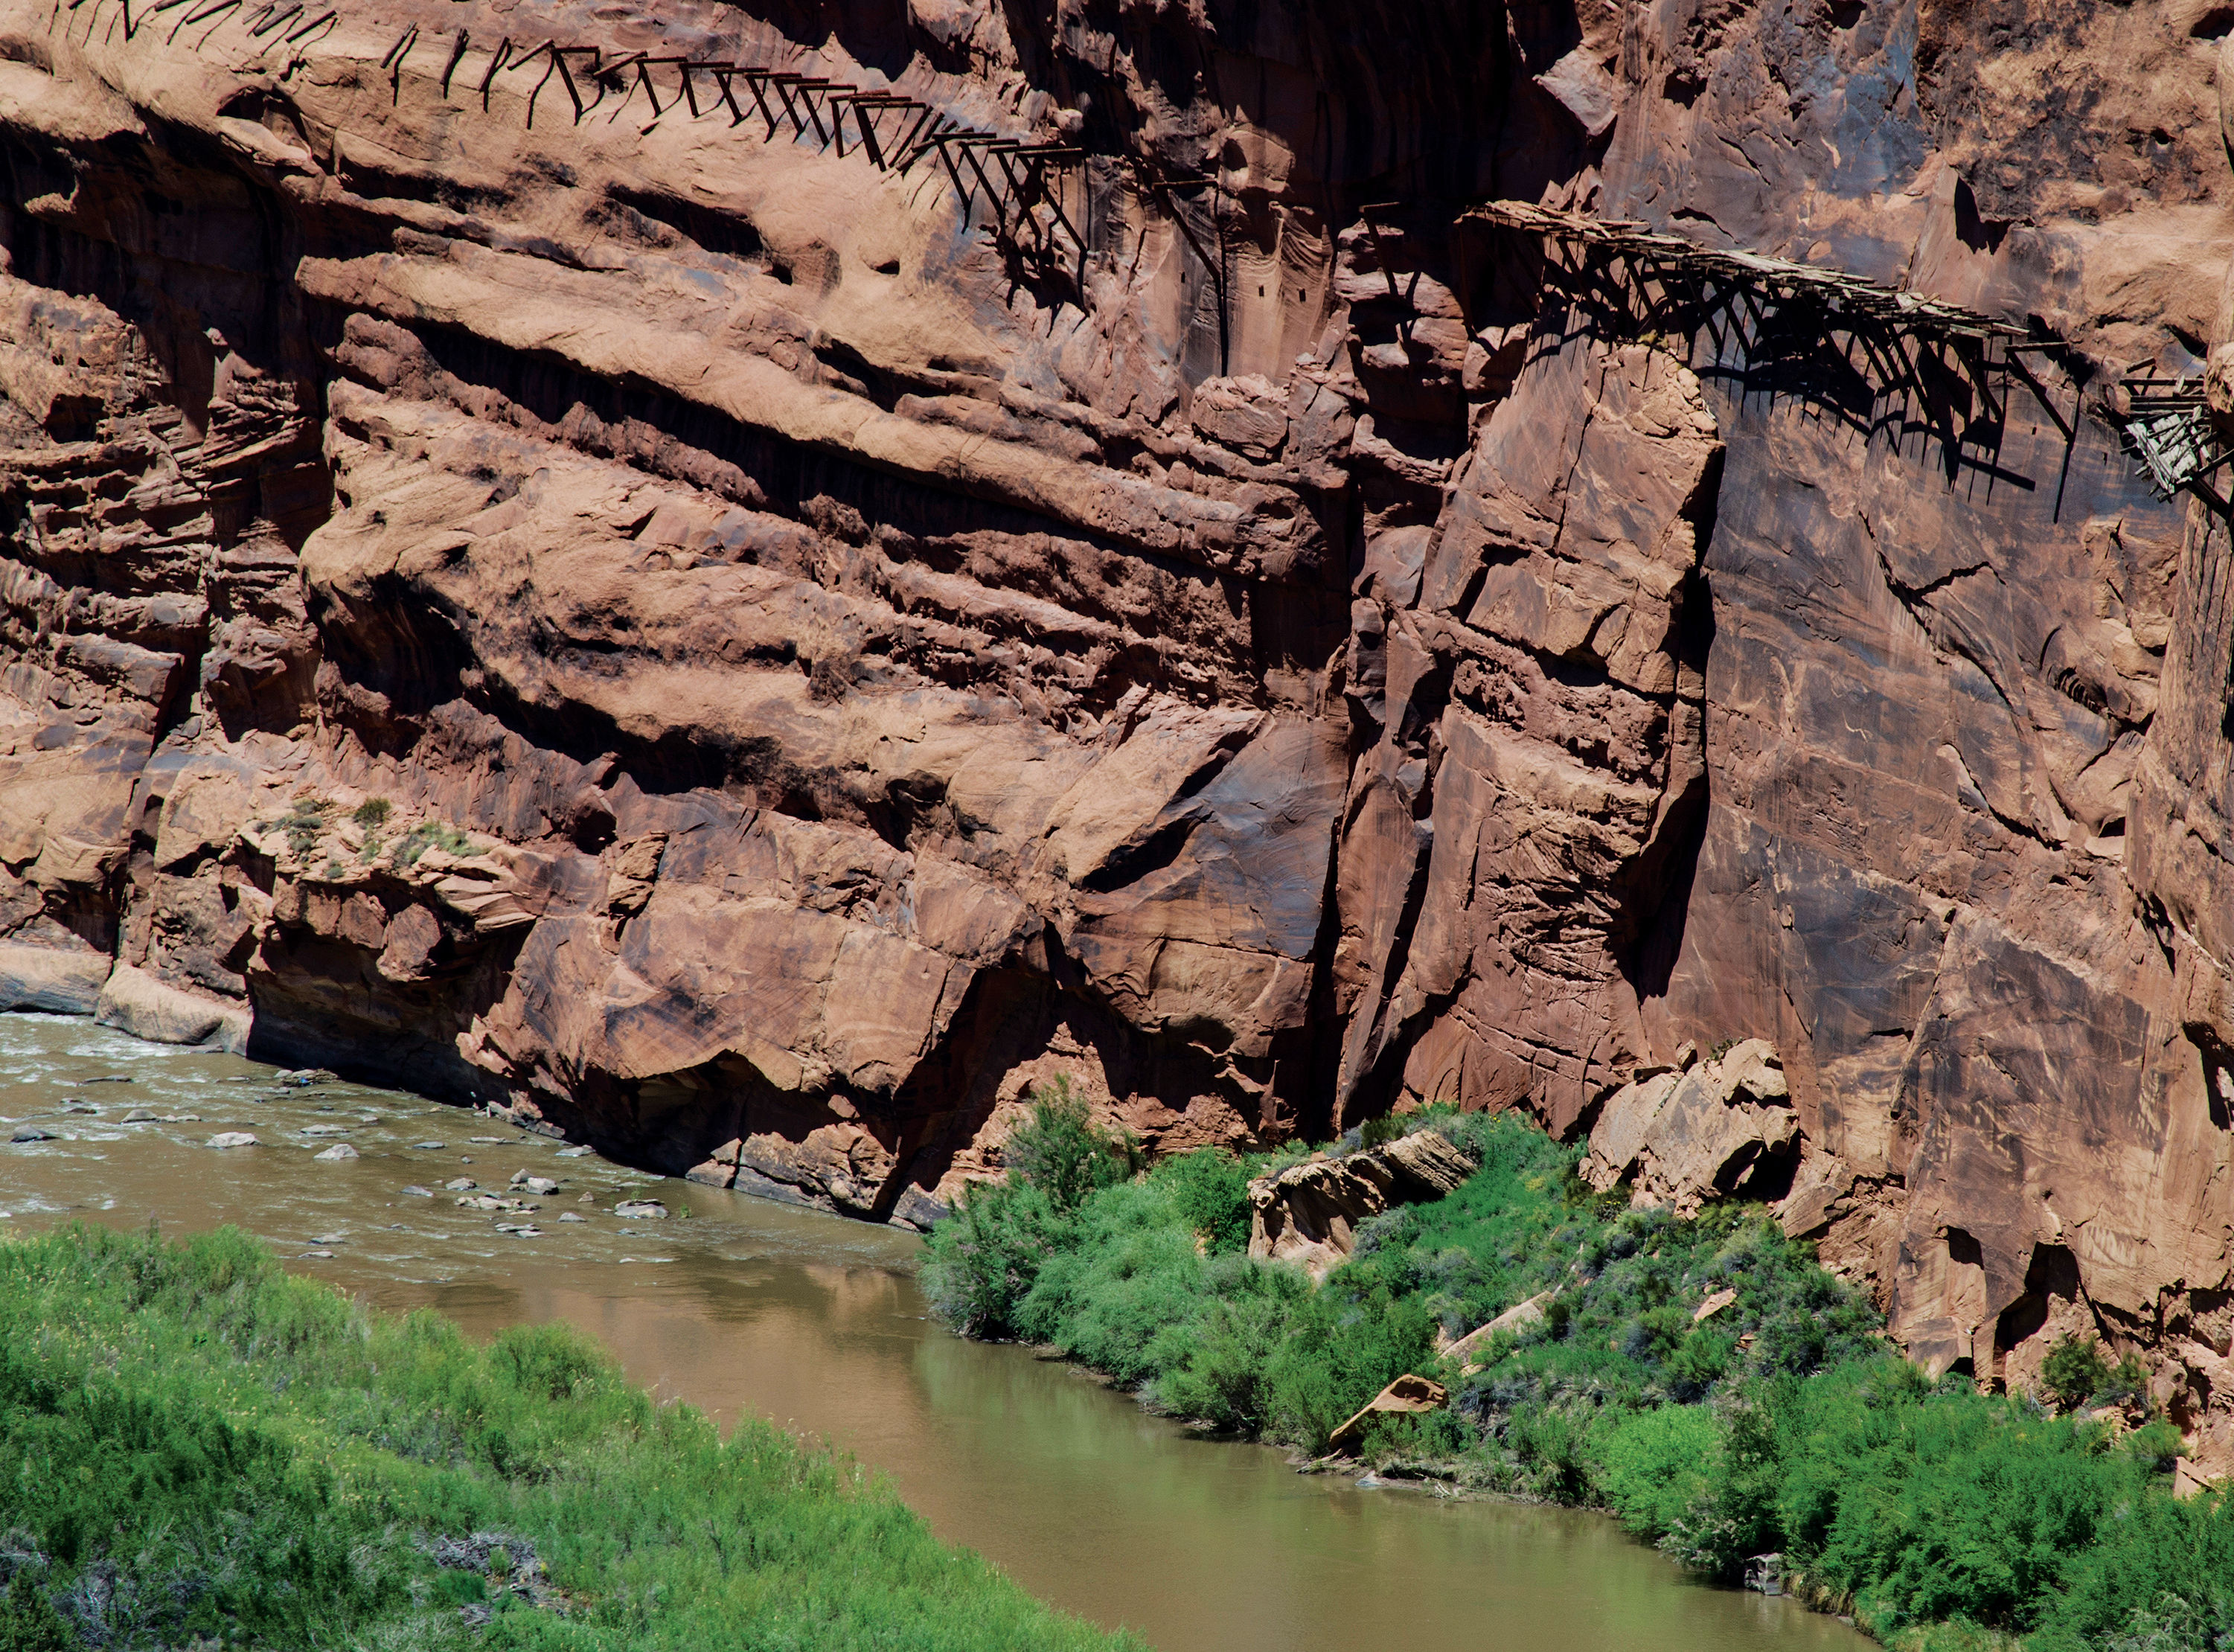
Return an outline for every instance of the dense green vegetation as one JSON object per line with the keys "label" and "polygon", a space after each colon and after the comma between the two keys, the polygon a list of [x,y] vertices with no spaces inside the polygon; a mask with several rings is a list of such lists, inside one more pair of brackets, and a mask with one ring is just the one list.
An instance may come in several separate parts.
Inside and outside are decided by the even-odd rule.
{"label": "dense green vegetation", "polygon": [[690,1408],[653,1405],[593,1343],[559,1326],[515,1329],[478,1348],[436,1316],[375,1316],[327,1287],[286,1277],[253,1242],[231,1230],[183,1244],[75,1230],[0,1246],[0,1652],[61,1652],[82,1646],[476,1647],[617,1652],[622,1649],[1040,1649],[1128,1645],[1039,1606],[975,1556],[945,1548],[882,1485],[764,1425],[741,1424],[728,1440]]}
{"label": "dense green vegetation", "polygon": [[[2125,1433],[2069,1413],[2087,1401],[2137,1401],[2139,1366],[2109,1367],[2093,1343],[2069,1340],[2051,1354],[2042,1395],[1983,1396],[1959,1376],[1935,1384],[1885,1348],[1875,1312],[1754,1206],[1718,1205],[1688,1221],[1593,1193],[1575,1174],[1579,1155],[1514,1116],[1427,1118],[1479,1160],[1478,1172],[1447,1199],[1388,1212],[1361,1227],[1355,1255],[1315,1288],[1300,1270],[1248,1259],[1246,1181],[1275,1164],[1199,1152],[1138,1173],[1128,1146],[1100,1134],[1068,1092],[1042,1095],[1002,1183],[976,1191],[932,1237],[925,1277],[935,1307],[959,1329],[1056,1345],[1174,1413],[1317,1453],[1341,1420],[1405,1370],[1440,1375],[1453,1389],[1447,1410],[1375,1420],[1366,1451],[1388,1472],[1434,1472],[1468,1486],[1604,1506],[1689,1567],[1734,1581],[1752,1555],[1777,1552],[1812,1599],[1852,1611],[1877,1634],[1955,1652],[2019,1636],[2041,1652],[2234,1652],[2234,1510],[2218,1497],[2174,1502],[2167,1473],[2178,1436],[2161,1420]],[[1475,1350],[1471,1371],[1436,1356],[1436,1331],[1455,1337],[1548,1290],[1543,1321]],[[1706,1298],[1726,1290],[1728,1306],[1695,1320]]]}

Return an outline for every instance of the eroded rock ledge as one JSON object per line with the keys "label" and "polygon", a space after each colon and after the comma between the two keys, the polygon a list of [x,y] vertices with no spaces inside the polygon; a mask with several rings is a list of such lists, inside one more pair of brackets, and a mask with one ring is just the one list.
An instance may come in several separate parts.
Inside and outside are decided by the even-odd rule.
{"label": "eroded rock ledge", "polygon": [[[225,12],[186,32],[95,0],[75,10],[0,6],[0,1000],[407,1083],[722,1184],[918,1225],[997,1155],[1021,1095],[1059,1071],[1158,1150],[1325,1136],[1391,1107],[1521,1106],[1666,1198],[1692,1159],[1780,1207],[1877,1291],[1912,1352],[2005,1381],[2069,1327],[2150,1350],[2174,1414],[2205,1434],[2228,1418],[2234,950],[2228,528],[2219,511],[2140,490],[2096,414],[2113,365],[2200,369],[2229,258],[2216,9],[2012,0],[1986,14],[1921,0],[1751,8],[1273,3],[1250,9],[660,4],[652,13],[395,0],[291,39]],[[1497,196],[1618,217],[1910,288],[2069,341],[2068,363],[1943,441],[1810,360],[1727,361],[1577,309],[1529,244],[1461,217]],[[931,173],[609,96],[584,121],[493,55],[545,34],[630,53],[774,62],[924,100],[977,131],[1077,145],[1075,266],[1021,259]],[[1728,1094],[1635,1074],[1747,1039],[1779,1054]],[[410,26],[449,46],[391,59]]]}

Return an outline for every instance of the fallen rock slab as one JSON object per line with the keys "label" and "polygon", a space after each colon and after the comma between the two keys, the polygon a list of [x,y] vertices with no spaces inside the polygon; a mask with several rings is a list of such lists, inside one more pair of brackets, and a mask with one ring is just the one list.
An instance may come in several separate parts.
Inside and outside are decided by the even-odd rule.
{"label": "fallen rock slab", "polygon": [[1474,1169],[1473,1161],[1436,1131],[1425,1131],[1341,1158],[1314,1159],[1251,1182],[1248,1190],[1253,1210],[1249,1254],[1255,1258],[1294,1261],[1318,1279],[1352,1253],[1357,1224],[1396,1205],[1440,1198],[1457,1188]]}
{"label": "fallen rock slab", "polygon": [[1464,1336],[1440,1346],[1437,1352],[1444,1356],[1464,1358],[1476,1352],[1500,1332],[1515,1333],[1545,1319],[1545,1307],[1558,1294],[1556,1290],[1547,1290],[1515,1304]]}
{"label": "fallen rock slab", "polygon": [[1365,1422],[1375,1414],[1418,1414],[1440,1409],[1447,1402],[1447,1391],[1442,1384],[1414,1374],[1407,1374],[1393,1381],[1371,1401],[1329,1434],[1329,1450],[1344,1455],[1354,1452],[1362,1443]]}
{"label": "fallen rock slab", "polygon": [[1735,1302],[1737,1294],[1734,1290],[1727,1288],[1711,1294],[1703,1300],[1693,1315],[1693,1323],[1699,1323],[1717,1314]]}

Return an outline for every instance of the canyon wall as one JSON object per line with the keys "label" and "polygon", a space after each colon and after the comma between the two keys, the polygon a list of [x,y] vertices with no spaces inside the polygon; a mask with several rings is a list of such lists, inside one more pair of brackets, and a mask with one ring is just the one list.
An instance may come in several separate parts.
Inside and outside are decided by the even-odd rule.
{"label": "canyon wall", "polygon": [[[2229,1111],[2234,1091],[2231,545],[2223,480],[2169,504],[2135,480],[2106,413],[2128,367],[2198,373],[2229,328],[2219,51],[2234,10],[2195,0],[1655,0],[1650,5],[933,0],[763,8],[405,0],[319,8],[0,4],[0,1001],[417,1087],[718,1184],[920,1227],[986,1169],[1031,1084],[1061,1073],[1159,1152],[1325,1135],[1392,1107],[1523,1107],[1571,1136],[1636,1074],[1749,1037],[1780,1053],[1798,1146],[1750,1185],[1880,1300],[1917,1358],[2023,1382],[2053,1336],[2086,1327],[2144,1350],[2201,1459],[2234,1464]],[[1490,199],[1627,220],[1943,299],[2051,345],[1927,417],[1887,384],[1618,322],[1531,238],[1466,214]],[[857,102],[851,142],[788,112],[820,81],[937,112],[912,134]],[[1063,144],[1045,193],[999,188],[996,141]]]}

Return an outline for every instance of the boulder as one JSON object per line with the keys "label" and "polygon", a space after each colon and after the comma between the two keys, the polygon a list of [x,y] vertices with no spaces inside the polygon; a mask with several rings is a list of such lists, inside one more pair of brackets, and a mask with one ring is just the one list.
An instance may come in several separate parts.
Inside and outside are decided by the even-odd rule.
{"label": "boulder", "polygon": [[114,963],[106,953],[0,943],[0,1010],[31,1010],[87,1015],[94,1012]]}
{"label": "boulder", "polygon": [[42,1128],[34,1124],[21,1124],[14,1128],[10,1139],[15,1144],[29,1144],[51,1140],[56,1139]]}
{"label": "boulder", "polygon": [[206,1145],[213,1149],[225,1150],[260,1145],[257,1137],[251,1133],[244,1132],[226,1132],[215,1134],[208,1139]]}
{"label": "boulder", "polygon": [[1581,1172],[1592,1187],[1606,1192],[1625,1181],[1633,1182],[1632,1202],[1639,1205],[1671,1206],[1681,1215],[1694,1215],[1703,1201],[1737,1192],[1768,1166],[1786,1161],[1798,1146],[1799,1127],[1780,1061],[1767,1041],[1749,1039],[1682,1072],[1664,1069],[1631,1081],[1607,1100],[1590,1135],[1590,1152]]}
{"label": "boulder", "polygon": [[1353,1453],[1362,1442],[1364,1425],[1375,1414],[1420,1414],[1441,1408],[1447,1402],[1447,1391],[1442,1384],[1414,1374],[1407,1374],[1393,1381],[1371,1401],[1333,1431],[1329,1439],[1330,1451],[1344,1454]]}
{"label": "boulder", "polygon": [[119,963],[105,980],[94,1012],[95,1020],[151,1041],[180,1044],[209,1043],[236,1055],[245,1051],[251,1033],[252,1012],[245,1002],[219,1000],[181,989],[133,965]]}
{"label": "boulder", "polygon": [[339,1162],[355,1159],[360,1156],[358,1150],[349,1144],[344,1142],[333,1145],[314,1155],[314,1160],[324,1162]]}
{"label": "boulder", "polygon": [[1351,1254],[1358,1224],[1395,1205],[1442,1198],[1460,1185],[1474,1168],[1473,1161],[1437,1132],[1422,1131],[1382,1146],[1333,1159],[1317,1158],[1251,1182],[1248,1190],[1253,1210],[1249,1253],[1254,1257],[1297,1262],[1318,1279]]}
{"label": "boulder", "polygon": [[670,1214],[663,1202],[649,1200],[623,1200],[614,1205],[612,1213],[617,1217],[628,1219],[665,1219]]}
{"label": "boulder", "polygon": [[524,1169],[515,1173],[509,1185],[512,1189],[537,1196],[546,1196],[556,1193],[559,1188],[559,1183],[552,1179],[532,1175]]}

